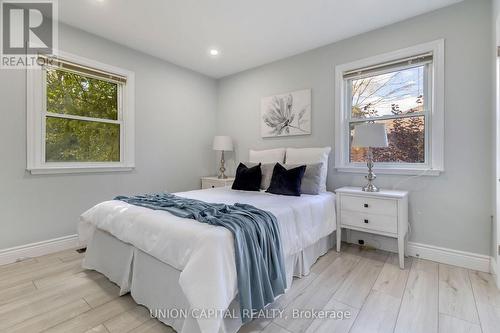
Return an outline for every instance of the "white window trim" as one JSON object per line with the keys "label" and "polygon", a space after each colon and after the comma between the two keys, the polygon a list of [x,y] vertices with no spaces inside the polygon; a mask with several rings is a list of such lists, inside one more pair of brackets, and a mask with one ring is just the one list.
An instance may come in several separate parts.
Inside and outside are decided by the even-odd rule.
{"label": "white window trim", "polygon": [[444,171],[444,38],[391,52],[352,62],[336,66],[335,73],[335,167],[338,172],[366,173],[366,165],[349,163],[349,146],[348,137],[345,132],[347,117],[345,105],[346,88],[344,82],[343,73],[360,68],[376,65],[429,52],[433,52],[433,60],[431,68],[432,73],[431,77],[432,81],[431,102],[430,121],[424,126],[428,127],[428,136],[430,144],[427,158],[429,162],[424,165],[410,164],[383,164],[375,163],[374,171],[381,174],[426,175],[438,175]]}
{"label": "white window trim", "polygon": [[127,81],[122,89],[122,93],[119,97],[119,103],[122,103],[122,122],[120,140],[120,162],[45,162],[45,118],[46,112],[44,71],[40,69],[27,69],[27,170],[34,174],[78,173],[101,172],[128,171],[135,169],[135,76],[134,72],[61,51],[57,51],[57,57],[68,61],[125,77]]}

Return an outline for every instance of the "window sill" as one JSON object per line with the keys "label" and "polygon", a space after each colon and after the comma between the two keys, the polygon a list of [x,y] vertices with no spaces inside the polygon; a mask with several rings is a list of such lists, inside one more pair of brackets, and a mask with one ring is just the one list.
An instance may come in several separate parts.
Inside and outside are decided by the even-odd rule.
{"label": "window sill", "polygon": [[[438,176],[445,170],[441,170],[418,168],[379,168],[375,167],[372,171],[376,174],[401,175],[413,175],[418,176],[416,175],[427,176]],[[340,167],[336,168],[337,172],[354,173],[365,174],[369,171],[367,167],[347,166],[349,167]]]}
{"label": "window sill", "polygon": [[55,167],[44,167],[27,169],[30,173],[34,175],[53,174],[76,174],[95,173],[118,172],[125,172],[134,170],[136,168],[133,166],[77,166],[79,167],[73,166],[64,167],[59,166]]}

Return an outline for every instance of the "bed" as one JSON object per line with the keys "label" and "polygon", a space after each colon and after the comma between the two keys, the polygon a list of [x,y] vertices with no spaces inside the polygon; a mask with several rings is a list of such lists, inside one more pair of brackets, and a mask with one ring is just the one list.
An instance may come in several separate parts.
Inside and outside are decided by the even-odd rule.
{"label": "bed", "polygon": [[[232,234],[225,228],[203,224],[193,220],[177,217],[168,212],[131,205],[122,201],[112,200],[98,204],[82,215],[79,227],[80,240],[87,245],[87,252],[83,262],[84,268],[96,270],[120,286],[121,294],[130,293],[136,302],[145,306],[161,321],[175,328],[177,332],[188,333],[237,332],[242,324],[239,313],[234,255],[234,243]],[[246,203],[271,213],[277,218],[282,240],[287,286],[291,285],[294,276],[299,277],[307,275],[312,264],[336,244],[332,233],[336,229],[335,217],[335,195],[330,192],[323,192],[318,195],[304,195],[296,197],[269,194],[262,191],[258,192],[235,191],[225,187],[176,193],[177,196],[209,202],[230,204]]]}

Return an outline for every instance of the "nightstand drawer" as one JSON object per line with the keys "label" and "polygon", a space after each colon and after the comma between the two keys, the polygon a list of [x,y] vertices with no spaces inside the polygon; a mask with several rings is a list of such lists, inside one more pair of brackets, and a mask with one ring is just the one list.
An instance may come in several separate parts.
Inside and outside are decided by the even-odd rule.
{"label": "nightstand drawer", "polygon": [[356,212],[372,214],[378,214],[391,216],[396,217],[398,214],[397,205],[397,201],[388,199],[372,198],[358,196],[354,196],[343,194],[341,197],[341,209]]}
{"label": "nightstand drawer", "polygon": [[203,181],[202,184],[202,189],[213,188],[220,187],[224,187],[225,185],[225,184],[221,182],[209,181]]}
{"label": "nightstand drawer", "polygon": [[372,230],[385,232],[392,233],[396,234],[398,221],[396,216],[392,216],[378,215],[358,212],[342,210],[342,225],[364,228]]}
{"label": "nightstand drawer", "polygon": [[203,177],[201,180],[202,185],[202,189],[216,188],[221,187],[231,187],[234,180],[234,178],[230,178],[220,179],[216,177]]}

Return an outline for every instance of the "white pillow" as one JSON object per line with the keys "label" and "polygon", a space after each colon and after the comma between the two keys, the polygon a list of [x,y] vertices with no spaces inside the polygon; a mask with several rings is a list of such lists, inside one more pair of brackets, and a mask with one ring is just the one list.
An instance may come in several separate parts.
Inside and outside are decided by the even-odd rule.
{"label": "white pillow", "polygon": [[326,191],[326,182],[328,170],[328,157],[331,151],[331,147],[326,147],[322,148],[286,148],[286,164],[307,164],[322,163],[320,189],[321,193]]}
{"label": "white pillow", "polygon": [[249,162],[258,163],[284,163],[285,155],[285,148],[276,148],[278,149],[260,150],[261,151],[253,150],[249,150]]}

